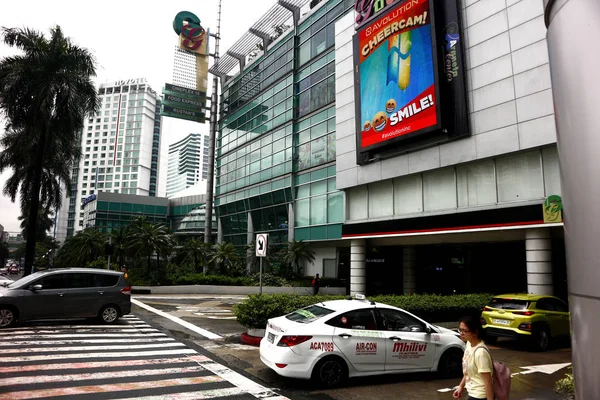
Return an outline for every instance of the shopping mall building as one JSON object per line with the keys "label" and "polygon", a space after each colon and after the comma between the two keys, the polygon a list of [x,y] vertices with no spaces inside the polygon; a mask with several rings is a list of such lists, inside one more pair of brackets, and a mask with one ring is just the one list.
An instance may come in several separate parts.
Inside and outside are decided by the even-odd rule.
{"label": "shopping mall building", "polygon": [[309,241],[316,254],[316,262],[306,266],[304,273],[348,279],[350,291],[370,294],[426,292],[448,293],[529,291],[567,296],[560,181],[553,104],[542,0],[505,1],[435,0],[358,1],[357,13],[354,0],[280,0],[236,42],[210,70],[222,78],[217,156],[216,206],[220,239],[241,246],[253,240],[256,233],[269,233],[271,245],[284,244],[291,239]]}

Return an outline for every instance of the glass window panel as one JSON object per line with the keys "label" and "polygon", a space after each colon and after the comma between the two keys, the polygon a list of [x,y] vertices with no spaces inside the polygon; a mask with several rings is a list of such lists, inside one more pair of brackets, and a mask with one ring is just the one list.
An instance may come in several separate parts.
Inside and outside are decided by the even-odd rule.
{"label": "glass window panel", "polygon": [[368,207],[367,206],[367,189],[366,185],[362,186],[353,188],[346,191],[347,195],[347,200],[348,214],[349,220],[358,220],[367,219],[368,215],[367,214]]}
{"label": "glass window panel", "polygon": [[494,171],[494,163],[491,159],[480,163],[461,166],[457,167],[458,206],[463,207],[490,204],[496,203],[496,183]]}
{"label": "glass window panel", "polygon": [[327,195],[327,213],[328,223],[339,223],[343,222],[343,209],[344,211],[343,202],[343,192],[337,192]]}
{"label": "glass window panel", "polygon": [[311,56],[311,42],[312,41],[308,40],[299,47],[298,54],[298,66],[302,65],[310,60]]}
{"label": "glass window panel", "polygon": [[327,191],[327,183],[326,179],[321,181],[315,182],[310,185],[311,187],[311,195],[316,195],[325,194]]}
{"label": "glass window panel", "polygon": [[310,180],[313,181],[314,181],[326,178],[327,176],[327,168],[322,168],[311,172]]}
{"label": "glass window panel", "polygon": [[284,150],[273,155],[273,165],[276,165],[281,163],[284,162],[285,158],[285,154]]}
{"label": "glass window panel", "polygon": [[298,134],[298,140],[299,144],[302,144],[310,140],[310,129],[308,129],[303,131]]}
{"label": "glass window panel", "polygon": [[310,194],[310,185],[301,185],[296,188],[296,196],[297,198],[301,198],[308,197]]}
{"label": "glass window panel", "polygon": [[272,157],[270,156],[263,158],[260,163],[261,169],[263,169],[271,167],[272,163]]}
{"label": "glass window panel", "polygon": [[457,201],[455,177],[455,172],[453,168],[448,168],[435,171],[429,172],[423,174],[423,195],[425,211],[448,209],[455,208],[457,207]]}
{"label": "glass window panel", "polygon": [[328,188],[327,187],[328,192],[331,192],[336,190],[336,182],[335,178],[332,178],[327,180],[327,184]]}
{"label": "glass window panel", "polygon": [[386,180],[368,185],[368,192],[369,218],[373,218],[391,216],[393,215],[393,189],[391,180]]}
{"label": "glass window panel", "polygon": [[310,167],[310,151],[311,143],[309,142],[298,146],[298,170],[302,170],[306,169]]}
{"label": "glass window panel", "polygon": [[315,197],[310,197],[310,216],[309,220],[311,225],[321,224],[325,224],[327,216],[326,217],[327,211],[327,196],[319,196]]}
{"label": "glass window panel", "polygon": [[285,139],[281,139],[272,144],[274,145],[273,146],[272,151],[275,153],[285,149]]}
{"label": "glass window panel", "polygon": [[422,182],[421,175],[418,174],[414,175],[406,176],[395,179],[393,183],[394,189],[394,211],[396,215],[402,215],[416,213],[420,213],[423,211],[422,206],[423,201],[422,196]]}
{"label": "glass window panel", "polygon": [[498,191],[498,202],[520,201],[543,198],[544,192],[540,151],[530,152],[503,157],[496,160],[496,167]]}
{"label": "glass window panel", "polygon": [[321,123],[316,125],[311,128],[311,138],[316,138],[321,136],[327,133],[327,122],[323,122]]}
{"label": "glass window panel", "polygon": [[308,226],[309,222],[309,214],[310,206],[309,199],[302,199],[304,200],[299,200],[295,202],[295,226],[299,227],[304,226]]}

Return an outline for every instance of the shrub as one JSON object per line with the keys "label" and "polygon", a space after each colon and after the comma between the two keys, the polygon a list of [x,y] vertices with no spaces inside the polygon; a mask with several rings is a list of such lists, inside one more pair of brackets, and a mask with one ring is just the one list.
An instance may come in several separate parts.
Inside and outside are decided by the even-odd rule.
{"label": "shrub", "polygon": [[565,396],[565,399],[571,400],[576,398],[575,397],[574,380],[572,371],[572,367],[569,367],[568,372],[565,374],[566,376],[556,382],[554,388],[556,392]]}
{"label": "shrub", "polygon": [[215,275],[206,275],[199,273],[193,273],[178,277],[175,283],[179,285],[202,285],[225,286],[252,286],[253,282],[251,278],[245,277],[234,277]]}
{"label": "shrub", "polygon": [[[478,316],[482,309],[492,298],[492,294],[474,294],[445,296],[437,295],[424,294],[420,295],[406,295],[398,296],[392,295],[368,297],[371,300],[404,309],[430,322],[443,321],[456,321],[464,315],[474,315]],[[328,295],[304,296],[293,294],[280,294],[264,295],[251,295],[241,303],[234,307],[234,314],[240,324],[249,328],[265,328],[268,319],[284,315],[300,308],[316,303],[324,301],[347,298],[347,296],[332,296]]]}

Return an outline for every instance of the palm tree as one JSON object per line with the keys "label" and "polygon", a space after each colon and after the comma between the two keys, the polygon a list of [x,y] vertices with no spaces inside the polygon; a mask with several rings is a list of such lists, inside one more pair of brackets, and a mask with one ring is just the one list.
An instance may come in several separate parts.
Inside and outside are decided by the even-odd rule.
{"label": "palm tree", "polygon": [[240,261],[240,257],[236,248],[232,243],[224,242],[213,245],[213,255],[210,261],[210,263],[214,264],[219,273],[225,276],[229,270],[238,262]]}
{"label": "palm tree", "polygon": [[301,265],[303,265],[307,262],[314,262],[315,258],[315,254],[308,244],[302,241],[292,240],[294,241],[289,242],[287,251],[284,256],[284,261],[290,265],[294,267],[295,272],[299,275],[302,275],[302,270]]}
{"label": "palm tree", "polygon": [[125,249],[127,248],[129,236],[128,235],[128,229],[124,227],[116,229],[111,232],[112,243],[115,250],[116,250],[116,254],[118,258],[118,264],[120,267],[124,267],[125,259]]}
{"label": "palm tree", "polygon": [[101,255],[105,242],[107,239],[105,234],[98,230],[91,228],[89,228],[79,232],[71,238],[67,239],[57,254],[57,263],[59,263],[63,266],[84,266],[89,261],[94,261]]}
{"label": "palm tree", "polygon": [[[42,33],[26,28],[3,28],[0,34],[5,44],[21,49],[24,54],[2,58],[0,62],[0,110],[7,119],[6,130],[9,135],[17,135],[21,140],[14,139],[13,143],[21,143],[18,147],[7,148],[3,153],[8,152],[4,164],[0,164],[0,173],[6,168],[11,168],[17,176],[15,180],[21,184],[21,195],[25,194],[26,207],[20,207],[28,212],[27,239],[25,258],[25,274],[30,274],[35,254],[37,220],[40,207],[48,206],[51,195],[47,186],[42,193],[44,169],[49,165],[66,167],[66,171],[78,154],[73,149],[77,147],[85,116],[97,112],[99,102],[92,78],[96,73],[94,58],[88,50],[72,44],[71,40],[64,35],[60,27],[56,26],[50,30],[49,39]],[[57,199],[62,196],[53,196]]]}
{"label": "palm tree", "polygon": [[163,224],[156,224],[148,222],[144,219],[136,219],[128,228],[130,238],[128,242],[128,248],[133,252],[135,256],[142,256],[147,257],[147,273],[150,274],[151,268],[151,257],[155,252],[158,268],[160,260],[160,255],[168,253],[174,245],[174,242],[167,227]]}
{"label": "palm tree", "polygon": [[[38,243],[46,236],[48,231],[53,227],[54,223],[53,219],[49,217],[49,214],[44,209],[40,209],[38,215],[36,233]],[[23,237],[27,240],[27,231],[26,229],[28,221],[28,216],[27,211],[17,218],[21,221],[20,226],[22,230]]]}
{"label": "palm tree", "polygon": [[192,238],[187,240],[184,244],[178,251],[178,258],[184,262],[188,262],[192,261],[194,264],[194,268],[196,272],[200,272],[199,267],[207,265],[207,260],[209,256],[210,246],[205,243],[202,236],[198,238]]}

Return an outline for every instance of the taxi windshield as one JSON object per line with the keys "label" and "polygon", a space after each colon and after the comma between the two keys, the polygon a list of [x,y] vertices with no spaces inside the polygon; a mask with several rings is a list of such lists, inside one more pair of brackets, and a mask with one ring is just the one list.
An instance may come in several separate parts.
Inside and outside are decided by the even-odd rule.
{"label": "taxi windshield", "polygon": [[312,322],[326,315],[333,313],[335,311],[316,305],[312,305],[307,307],[297,310],[287,315],[286,314],[286,318],[292,321],[302,323]]}

